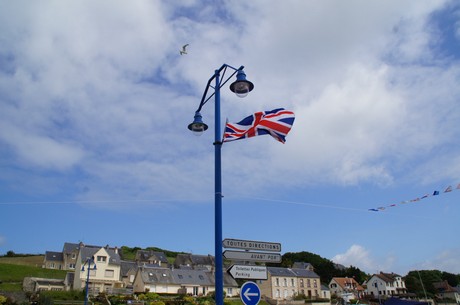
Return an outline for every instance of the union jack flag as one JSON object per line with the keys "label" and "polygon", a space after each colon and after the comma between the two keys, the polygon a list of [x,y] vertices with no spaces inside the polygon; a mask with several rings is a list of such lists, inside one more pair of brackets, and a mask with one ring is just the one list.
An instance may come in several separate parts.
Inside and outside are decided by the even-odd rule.
{"label": "union jack flag", "polygon": [[245,118],[237,123],[226,123],[223,142],[227,142],[261,135],[269,134],[281,143],[285,143],[285,137],[289,132],[294,122],[295,117],[294,113],[283,108],[279,108],[269,111],[257,112]]}

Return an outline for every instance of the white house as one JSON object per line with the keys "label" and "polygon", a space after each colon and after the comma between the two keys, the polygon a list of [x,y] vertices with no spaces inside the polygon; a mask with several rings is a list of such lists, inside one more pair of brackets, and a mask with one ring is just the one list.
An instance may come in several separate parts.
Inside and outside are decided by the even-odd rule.
{"label": "white house", "polygon": [[405,283],[400,275],[393,273],[385,273],[381,272],[378,274],[374,274],[367,282],[366,294],[371,295],[375,297],[384,296],[382,297],[402,295],[407,293]]}
{"label": "white house", "polygon": [[120,268],[120,257],[118,253],[118,248],[100,247],[94,247],[82,246],[78,254],[75,269],[75,275],[73,285],[73,289],[85,289],[87,280],[90,294],[96,294],[100,292],[106,292],[110,293],[114,289],[123,288],[123,282],[121,281]]}

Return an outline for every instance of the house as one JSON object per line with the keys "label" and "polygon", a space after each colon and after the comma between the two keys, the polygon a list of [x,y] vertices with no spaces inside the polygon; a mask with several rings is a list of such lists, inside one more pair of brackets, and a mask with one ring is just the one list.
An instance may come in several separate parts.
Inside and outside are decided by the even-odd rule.
{"label": "house", "polygon": [[100,248],[100,246],[96,246],[84,245],[82,242],[78,243],[71,243],[65,242],[63,248],[62,252],[50,251],[46,251],[44,261],[43,267],[47,269],[72,270],[71,271],[75,270],[76,263],[77,259],[77,255],[82,247],[87,247]]}
{"label": "house", "polygon": [[366,295],[372,296],[376,298],[381,297],[385,298],[389,296],[399,296],[407,294],[407,290],[405,286],[405,282],[400,275],[393,273],[387,273],[381,272],[378,274],[373,274],[367,282]]}
{"label": "house", "polygon": [[90,247],[82,246],[79,250],[76,262],[75,273],[73,285],[73,289],[84,289],[87,283],[91,294],[97,294],[100,292],[112,293],[113,290],[123,288],[123,281],[121,281],[121,263],[120,256],[118,252],[118,248],[102,247]]}
{"label": "house", "polygon": [[331,297],[331,293],[328,286],[323,284],[322,283],[321,288],[322,293],[321,298],[325,299],[329,299],[330,301]]}
{"label": "house", "polygon": [[292,268],[301,269],[306,269],[312,271],[314,271],[314,267],[310,263],[300,262],[294,262],[294,265],[293,263]]}
{"label": "house", "polygon": [[62,252],[46,251],[45,254],[43,268],[48,269],[54,269],[63,270],[65,265],[64,266],[63,254]]}
{"label": "house", "polygon": [[256,281],[260,289],[262,296],[276,300],[291,300],[298,295],[304,295],[311,298],[321,298],[322,296],[320,277],[315,272],[308,269],[296,268],[267,267],[267,280],[258,280]]}
{"label": "house", "polygon": [[138,267],[138,263],[133,261],[125,261],[121,260],[120,263],[120,273],[121,281],[123,282],[123,286],[128,288],[132,288],[132,287],[134,280]]}
{"label": "house", "polygon": [[441,282],[437,282],[433,283],[433,285],[437,292],[437,296],[442,299],[450,299],[455,300],[456,304],[460,304],[460,292],[457,288],[450,286],[448,282],[445,280]]}
{"label": "house", "polygon": [[329,287],[331,295],[334,296],[334,295],[347,301],[354,299],[359,299],[363,296],[364,292],[364,288],[360,284],[356,282],[354,278],[342,277],[333,277],[329,283]]}
{"label": "house", "polygon": [[[184,269],[169,268],[154,266],[155,267],[140,266],[137,271],[133,284],[133,291],[136,293],[150,292],[168,294],[186,294],[196,296],[206,295],[211,292],[215,291],[214,273],[204,269],[192,269],[188,268]],[[239,291],[237,282],[228,274],[224,273],[224,289],[228,297],[238,295]]]}
{"label": "house", "polygon": [[44,291],[65,291],[66,289],[65,283],[64,280],[54,279],[41,278],[33,277],[25,277],[23,280],[23,288],[24,292],[31,292],[29,293]]}
{"label": "house", "polygon": [[214,271],[215,261],[214,256],[210,255],[198,255],[185,253],[183,254],[178,254],[174,262],[174,268],[180,268],[205,269],[209,271]]}
{"label": "house", "polygon": [[135,260],[136,262],[141,263],[155,264],[159,266],[163,266],[167,267],[168,265],[168,260],[164,252],[160,252],[151,250],[138,250],[136,253]]}

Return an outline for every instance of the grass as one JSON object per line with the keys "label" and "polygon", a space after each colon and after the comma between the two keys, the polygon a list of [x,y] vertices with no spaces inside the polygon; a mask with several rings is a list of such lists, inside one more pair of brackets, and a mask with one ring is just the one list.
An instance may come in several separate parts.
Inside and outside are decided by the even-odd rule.
{"label": "grass", "polygon": [[0,264],[7,264],[22,265],[26,265],[40,267],[43,265],[44,261],[44,255],[35,255],[31,256],[24,256],[4,257],[0,257]]}
{"label": "grass", "polygon": [[20,282],[22,284],[24,277],[37,277],[44,278],[65,279],[67,271],[62,270],[46,269],[29,265],[11,264],[0,262],[0,280],[3,284],[8,283],[16,283]]}

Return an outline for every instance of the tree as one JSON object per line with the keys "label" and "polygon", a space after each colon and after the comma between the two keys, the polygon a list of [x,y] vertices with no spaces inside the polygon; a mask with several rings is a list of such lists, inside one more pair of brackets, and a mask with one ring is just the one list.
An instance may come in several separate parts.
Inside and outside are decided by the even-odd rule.
{"label": "tree", "polygon": [[433,297],[437,292],[433,284],[434,282],[438,282],[442,281],[442,275],[441,271],[435,270],[423,270],[419,271],[410,271],[405,278],[406,288],[407,286],[408,291],[415,293],[420,297],[424,297],[425,293],[429,297]]}
{"label": "tree", "polygon": [[304,262],[309,263],[314,266],[314,270],[320,277],[322,283],[329,283],[333,277],[341,277],[346,276],[345,274],[346,270],[340,270],[336,268],[333,262],[318,255],[308,252],[305,251],[301,252],[294,253],[290,252],[286,253],[282,256],[282,261],[281,266],[288,268],[292,267],[293,263],[298,262]]}
{"label": "tree", "polygon": [[441,280],[447,280],[450,286],[454,287],[460,284],[460,275],[456,275],[451,273],[446,272],[442,272],[441,278],[443,279]]}

